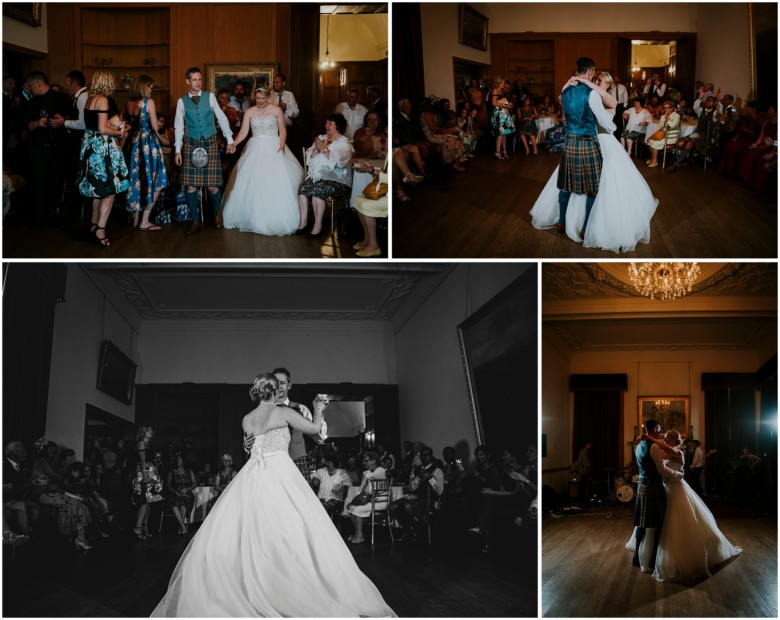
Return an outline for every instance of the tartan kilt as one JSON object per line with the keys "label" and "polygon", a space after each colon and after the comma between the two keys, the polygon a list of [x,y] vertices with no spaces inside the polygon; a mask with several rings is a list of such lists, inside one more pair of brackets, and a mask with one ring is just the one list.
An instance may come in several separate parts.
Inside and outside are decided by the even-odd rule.
{"label": "tartan kilt", "polygon": [[567,134],[559,169],[557,184],[558,190],[580,194],[598,193],[602,164],[602,157],[597,136],[583,136]]}
{"label": "tartan kilt", "polygon": [[[182,148],[181,184],[185,186],[200,187],[222,187],[223,181],[220,156],[216,134],[208,138],[202,138],[196,139],[185,136]],[[190,164],[192,151],[199,147],[205,148],[208,154],[208,165],[203,168],[195,168]]]}
{"label": "tartan kilt", "polygon": [[307,483],[310,479],[310,473],[313,463],[313,461],[307,456],[303,456],[292,460],[298,469],[307,481]]}
{"label": "tartan kilt", "polygon": [[663,526],[664,518],[666,507],[666,496],[662,481],[652,485],[645,479],[640,479],[638,485],[635,509],[634,522],[634,526],[645,528],[659,528]]}

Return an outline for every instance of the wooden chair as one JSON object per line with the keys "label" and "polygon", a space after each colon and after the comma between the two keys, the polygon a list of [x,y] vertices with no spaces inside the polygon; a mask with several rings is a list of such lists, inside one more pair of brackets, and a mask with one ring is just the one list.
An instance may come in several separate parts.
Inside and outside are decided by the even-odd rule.
{"label": "wooden chair", "polygon": [[[680,134],[680,128],[676,129],[671,129],[666,131],[666,135],[664,139],[664,144],[662,165],[662,169],[666,170],[666,160],[667,150],[672,149],[675,155],[675,166],[677,166],[677,159],[678,151],[677,144]],[[669,145],[671,140],[671,146]]]}
{"label": "wooden chair", "polygon": [[[374,545],[375,537],[375,526],[378,522],[381,525],[386,524],[390,535],[391,542],[394,542],[394,538],[391,525],[391,519],[389,511],[390,499],[390,480],[372,480],[372,487],[371,510],[371,544]],[[384,502],[384,508],[378,507]]]}

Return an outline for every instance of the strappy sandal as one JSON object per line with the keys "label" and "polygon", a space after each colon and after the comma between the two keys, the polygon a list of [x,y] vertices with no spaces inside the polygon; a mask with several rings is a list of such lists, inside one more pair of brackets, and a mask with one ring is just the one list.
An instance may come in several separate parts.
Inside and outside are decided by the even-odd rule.
{"label": "strappy sandal", "polygon": [[106,237],[104,232],[104,237],[102,238],[98,236],[98,231],[102,231],[100,230],[105,231],[105,227],[96,226],[94,233],[96,239],[98,243],[101,247],[110,247],[110,240]]}
{"label": "strappy sandal", "polygon": [[411,201],[411,199],[406,193],[401,190],[395,190],[395,198],[401,202],[406,202]]}

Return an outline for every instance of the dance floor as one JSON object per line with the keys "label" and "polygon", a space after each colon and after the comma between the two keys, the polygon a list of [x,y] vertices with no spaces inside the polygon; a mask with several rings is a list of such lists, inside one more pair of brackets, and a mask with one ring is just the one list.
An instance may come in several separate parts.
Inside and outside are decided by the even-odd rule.
{"label": "dance floor", "polygon": [[644,163],[644,158],[634,160],[660,203],[651,222],[650,244],[638,244],[635,251],[620,254],[598,249],[587,249],[553,230],[533,229],[529,213],[542,189],[558,164],[561,156],[540,150],[539,156],[516,154],[504,161],[498,161],[490,154],[482,153],[468,163],[466,171],[461,173],[444,170],[414,188],[407,189],[411,202],[393,202],[393,256],[397,258],[617,258],[777,258],[777,204],[743,189],[737,180],[728,179],[697,162],[680,168],[676,173],[665,173],[660,166],[650,169]]}
{"label": "dance floor", "polygon": [[[88,552],[38,545],[37,549],[18,547],[16,559],[11,559],[10,548],[4,548],[3,569],[3,616],[32,617],[148,617],[166,591],[168,580],[181,554],[192,536],[176,536],[171,525],[170,531],[147,541],[138,541],[126,532],[101,540]],[[369,543],[349,546],[358,565],[377,586],[388,604],[402,617],[537,617],[536,549],[528,549],[523,557],[497,558],[482,554],[476,540],[466,540],[457,545],[443,540],[429,548],[427,544],[407,542],[392,544],[383,531],[373,547]]]}
{"label": "dance floor", "polygon": [[743,548],[743,554],[714,569],[712,577],[689,587],[666,582],[658,582],[631,565],[632,555],[624,546],[633,530],[633,504],[609,506],[587,509],[577,516],[545,516],[542,525],[542,616],[551,617],[777,617],[777,514],[758,514],[744,507],[724,506],[708,502],[724,535],[734,544]]}

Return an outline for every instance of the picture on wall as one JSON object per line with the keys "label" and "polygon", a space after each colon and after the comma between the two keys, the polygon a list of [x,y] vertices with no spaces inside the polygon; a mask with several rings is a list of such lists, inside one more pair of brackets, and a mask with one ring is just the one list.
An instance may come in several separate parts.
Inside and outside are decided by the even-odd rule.
{"label": "picture on wall", "polygon": [[640,429],[647,420],[654,419],[660,423],[662,431],[677,430],[684,439],[689,433],[690,415],[689,408],[690,398],[677,396],[653,397],[648,396],[638,398],[639,423]]}
{"label": "picture on wall", "polygon": [[221,89],[225,88],[231,93],[236,82],[241,81],[245,84],[247,96],[251,101],[253,88],[264,84],[270,88],[274,77],[278,70],[278,63],[258,62],[254,63],[235,63],[207,64],[204,88],[210,92],[216,93]]}

